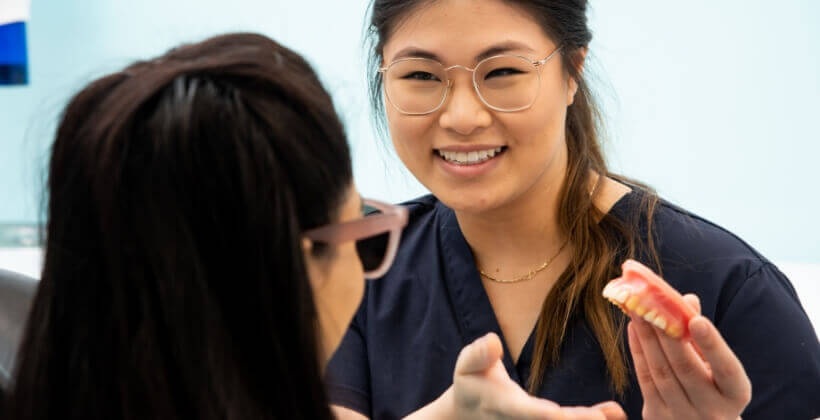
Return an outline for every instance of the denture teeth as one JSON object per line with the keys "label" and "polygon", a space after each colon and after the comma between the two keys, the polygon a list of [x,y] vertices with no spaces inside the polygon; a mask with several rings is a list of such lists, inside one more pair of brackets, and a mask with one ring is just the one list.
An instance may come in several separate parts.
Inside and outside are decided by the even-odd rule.
{"label": "denture teeth", "polygon": [[644,319],[648,322],[652,323],[655,319],[657,315],[657,311],[653,309],[644,315],[643,316]]}
{"label": "denture teeth", "polygon": [[622,304],[624,304],[629,296],[629,292],[625,290],[620,290],[615,294],[614,299],[618,302]]}
{"label": "denture teeth", "polygon": [[629,310],[633,310],[634,311],[640,302],[640,298],[637,296],[633,295],[626,301],[625,305]]}
{"label": "denture teeth", "polygon": [[613,299],[607,299],[621,311],[625,314],[628,315],[628,313],[625,307],[621,304]]}
{"label": "denture teeth", "polygon": [[637,315],[643,317],[646,313],[648,310],[646,307],[639,305],[634,310]]}
{"label": "denture teeth", "polygon": [[683,332],[680,327],[674,324],[670,324],[665,330],[668,335],[674,338],[680,338],[683,334]]}
{"label": "denture teeth", "polygon": [[657,316],[652,323],[659,328],[663,330],[665,330],[666,329],[668,324],[667,323],[666,319],[662,316]]}
{"label": "denture teeth", "polygon": [[610,300],[612,300],[613,294],[613,288],[612,283],[608,283],[604,288],[602,292],[602,295],[606,298]]}

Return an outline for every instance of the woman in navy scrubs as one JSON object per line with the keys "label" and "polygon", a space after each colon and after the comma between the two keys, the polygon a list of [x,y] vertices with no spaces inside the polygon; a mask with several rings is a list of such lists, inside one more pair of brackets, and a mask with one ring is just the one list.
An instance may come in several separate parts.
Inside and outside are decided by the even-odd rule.
{"label": "woman in navy scrubs", "polygon": [[[397,155],[432,195],[409,202],[410,218],[394,267],[380,280],[368,284],[362,305],[328,369],[331,399],[340,418],[551,418],[555,405],[596,406],[585,418],[616,418],[625,414],[632,418],[798,419],[820,417],[820,348],[817,337],[788,280],[776,267],[741,240],[720,227],[659,199],[650,189],[609,172],[599,146],[598,115],[582,71],[591,36],[586,23],[586,0],[500,1],[439,0],[435,1],[375,0],[371,25],[374,40],[372,98],[386,120]],[[606,282],[619,275],[621,264],[630,257],[646,264],[687,297],[688,303],[703,314],[691,320],[692,342],[674,341],[641,320],[627,322],[600,294]]]}

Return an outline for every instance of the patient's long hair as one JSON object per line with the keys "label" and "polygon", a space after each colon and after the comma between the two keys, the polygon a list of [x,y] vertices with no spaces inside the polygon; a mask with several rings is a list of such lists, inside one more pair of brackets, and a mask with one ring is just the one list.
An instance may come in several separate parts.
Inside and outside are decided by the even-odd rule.
{"label": "patient's long hair", "polygon": [[317,318],[300,245],[301,231],[334,220],[352,179],[348,145],[332,103],[309,65],[299,55],[260,35],[232,34],[180,47],[154,60],[141,62],[91,83],[71,100],[62,117],[50,160],[48,219],[44,271],[29,319],[5,414],[16,419],[143,419],[147,418],[214,419],[331,418],[322,382]]}

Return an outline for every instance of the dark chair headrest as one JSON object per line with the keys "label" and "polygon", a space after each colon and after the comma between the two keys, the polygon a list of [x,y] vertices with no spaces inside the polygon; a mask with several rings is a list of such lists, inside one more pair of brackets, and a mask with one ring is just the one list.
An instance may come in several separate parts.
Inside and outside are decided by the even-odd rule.
{"label": "dark chair headrest", "polygon": [[37,288],[37,280],[20,274],[0,269],[0,388],[6,389],[9,385],[17,351],[21,341],[28,312]]}

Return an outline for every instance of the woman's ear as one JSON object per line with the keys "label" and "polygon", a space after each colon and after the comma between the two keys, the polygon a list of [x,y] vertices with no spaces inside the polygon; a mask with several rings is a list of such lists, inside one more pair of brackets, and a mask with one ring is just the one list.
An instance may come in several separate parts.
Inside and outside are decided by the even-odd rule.
{"label": "woman's ear", "polygon": [[306,256],[310,254],[312,251],[313,246],[313,242],[310,239],[306,238],[302,238],[302,246],[303,252]]}
{"label": "woman's ear", "polygon": [[583,47],[578,50],[578,54],[580,54],[580,59],[577,65],[577,69],[578,74],[582,75],[584,70],[585,64],[585,60],[586,60],[589,49],[588,47]]}
{"label": "woman's ear", "polygon": [[322,271],[319,266],[319,262],[316,255],[313,252],[314,242],[307,238],[302,238],[301,244],[302,246],[303,258],[309,281],[314,290],[323,283]]}
{"label": "woman's ear", "polygon": [[[576,77],[569,77],[569,84],[567,92],[567,106],[571,106],[574,102],[574,98],[577,92],[578,88],[578,83]],[[588,51],[588,47],[579,48],[576,53],[579,57],[576,64],[576,71],[579,76],[582,76]]]}

